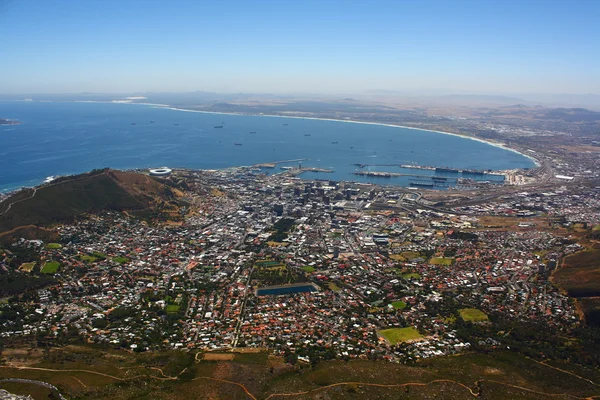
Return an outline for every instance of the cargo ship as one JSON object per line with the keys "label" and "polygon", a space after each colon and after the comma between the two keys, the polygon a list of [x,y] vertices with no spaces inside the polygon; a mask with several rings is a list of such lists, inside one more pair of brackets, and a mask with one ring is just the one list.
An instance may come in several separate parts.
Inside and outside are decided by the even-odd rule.
{"label": "cargo ship", "polygon": [[474,170],[463,170],[462,173],[464,175],[473,175],[480,176],[485,174],[485,172],[484,171]]}
{"label": "cargo ship", "polygon": [[460,171],[460,170],[456,168],[446,167],[435,167],[435,171],[442,172],[450,172],[459,173]]}
{"label": "cargo ship", "polygon": [[433,188],[434,186],[434,184],[433,183],[423,182],[410,182],[410,186],[422,187],[427,188]]}

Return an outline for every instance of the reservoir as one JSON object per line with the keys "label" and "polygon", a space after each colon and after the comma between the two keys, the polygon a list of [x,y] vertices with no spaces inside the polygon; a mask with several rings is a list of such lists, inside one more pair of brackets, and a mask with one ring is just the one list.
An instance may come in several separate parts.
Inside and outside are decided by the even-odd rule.
{"label": "reservoir", "polygon": [[316,285],[312,283],[303,283],[301,284],[292,284],[288,285],[274,286],[259,288],[255,291],[257,296],[273,295],[281,295],[299,293],[305,293],[319,291]]}
{"label": "reservoir", "polygon": [[[98,168],[132,169],[167,166],[171,168],[215,169],[303,158],[302,167],[333,170],[333,173],[308,172],[300,176],[306,179],[329,179],[409,186],[413,178],[402,175],[416,172],[398,165],[444,166],[452,168],[473,170],[530,168],[535,166],[533,161],[521,154],[476,140],[424,130],[337,121],[263,116],[251,116],[190,112],[149,105],[106,103],[13,101],[0,103],[0,117],[21,121],[20,125],[0,126],[0,192],[40,184],[48,176],[75,174]],[[367,175],[355,175],[357,171],[391,172],[401,175],[385,178]],[[281,172],[279,168],[269,173]]]}

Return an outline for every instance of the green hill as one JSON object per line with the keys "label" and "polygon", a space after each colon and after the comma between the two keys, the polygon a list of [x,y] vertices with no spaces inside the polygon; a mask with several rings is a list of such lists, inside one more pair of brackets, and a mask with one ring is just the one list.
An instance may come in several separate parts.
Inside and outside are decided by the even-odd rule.
{"label": "green hill", "polygon": [[88,213],[95,213],[108,210],[121,211],[141,211],[149,209],[158,204],[168,202],[174,198],[170,188],[148,176],[141,174],[105,169],[79,175],[66,177],[34,189],[23,190],[8,198],[0,204],[0,235],[10,235],[10,231],[28,226],[45,226],[72,221],[77,216]]}

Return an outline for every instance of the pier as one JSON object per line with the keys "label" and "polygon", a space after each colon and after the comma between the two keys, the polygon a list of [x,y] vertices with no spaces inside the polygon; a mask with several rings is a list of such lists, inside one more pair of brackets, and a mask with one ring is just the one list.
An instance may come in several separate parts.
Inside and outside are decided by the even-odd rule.
{"label": "pier", "polygon": [[274,168],[279,164],[292,163],[297,162],[301,162],[307,160],[306,158],[302,158],[300,159],[285,160],[279,161],[271,162],[252,165],[252,168]]}
{"label": "pier", "polygon": [[296,168],[288,170],[283,171],[281,174],[287,174],[291,176],[298,176],[306,172],[313,172],[328,173],[332,173],[335,171],[331,169],[319,168],[306,167],[308,168]]}
{"label": "pier", "polygon": [[[426,170],[430,171],[441,172],[454,173],[468,175],[489,175],[505,177],[505,174],[499,171],[485,170],[465,169],[446,167],[425,166],[413,164],[370,164],[356,163],[352,164],[361,168],[376,166],[397,166],[401,168],[410,169]],[[400,174],[390,173],[389,177],[390,176],[413,176],[409,174]],[[384,176],[382,175],[371,175],[374,176]]]}
{"label": "pier", "polygon": [[420,174],[400,173],[390,172],[368,171],[356,171],[352,174],[361,176],[384,177],[411,177],[420,178],[441,180],[441,178],[436,176],[430,175]]}

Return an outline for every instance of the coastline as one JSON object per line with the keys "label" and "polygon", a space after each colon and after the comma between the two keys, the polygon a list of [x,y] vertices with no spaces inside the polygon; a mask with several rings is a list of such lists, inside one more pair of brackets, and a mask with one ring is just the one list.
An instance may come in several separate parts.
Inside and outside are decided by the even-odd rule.
{"label": "coastline", "polygon": [[297,116],[284,116],[280,115],[259,113],[259,114],[235,112],[229,112],[209,111],[197,110],[175,107],[167,104],[129,101],[99,101],[82,100],[73,102],[92,103],[125,104],[131,104],[149,106],[158,108],[162,108],[177,111],[209,114],[247,116],[251,117],[255,116],[262,117],[281,118],[315,120],[350,123],[382,126],[407,129],[428,132],[432,132],[476,141],[508,151],[518,154],[528,159],[533,162],[536,168],[542,165],[533,155],[526,154],[505,144],[471,136],[450,132],[399,125],[365,121],[328,118]]}
{"label": "coastline", "polygon": [[[537,159],[531,155],[522,152],[516,149],[506,146],[505,144],[461,134],[436,130],[419,128],[408,126],[366,121],[343,119],[313,117],[301,116],[289,116],[258,113],[225,112],[196,110],[176,107],[166,104],[144,102],[124,101],[106,101],[84,100],[77,100],[73,101],[43,101],[46,102],[69,103],[93,103],[116,104],[131,104],[172,110],[176,111],[197,113],[223,115],[231,115],[251,117],[262,117],[311,120],[339,122],[369,125],[374,125],[428,132],[432,132],[476,141],[521,155],[534,163],[535,167],[539,167],[541,165]],[[15,187],[0,190],[1,194],[6,195],[22,189],[36,186],[42,183],[44,178],[40,178],[40,182],[36,185],[30,186],[13,186]]]}
{"label": "coastline", "polygon": [[398,125],[375,122],[328,118],[293,116],[285,116],[269,114],[253,114],[229,112],[204,111],[200,110],[194,110],[162,105],[163,104],[141,103],[122,103],[125,104],[140,104],[159,107],[177,111],[202,113],[211,114],[234,115],[243,116],[253,116],[282,118],[301,119],[340,122],[373,125],[407,129],[428,132],[432,132],[476,141],[509,151],[523,156],[529,159],[534,163],[536,167],[540,167],[541,165],[535,157],[521,152],[502,143],[495,142],[475,137],[449,132]]}

